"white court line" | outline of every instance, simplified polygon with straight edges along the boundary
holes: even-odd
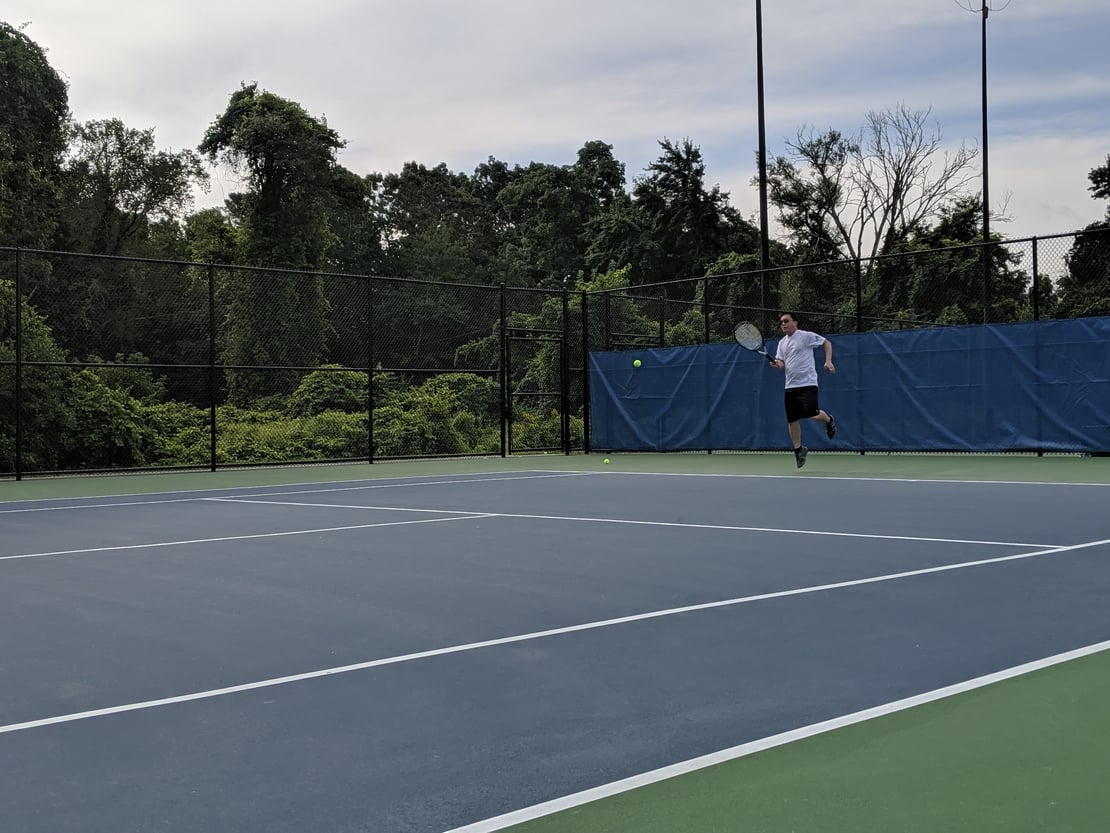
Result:
[[[256,499],[222,498],[204,498],[210,501],[265,505],[404,512],[421,512],[443,514],[468,514],[492,517],[589,523],[637,525],[746,532],[774,533],[918,542],[963,544],[1009,547],[1032,547],[1045,548],[1061,546],[1057,544],[1022,542],[1008,542],[971,539],[959,539],[812,530],[656,521],[626,519],[491,512],[467,512],[463,510],[401,508],[394,507],[275,501]]]
[[[182,695],[62,715],[0,726],[1,734],[163,706],[200,700],[419,660],[626,624],[682,614],[860,586],[895,580],[1068,552],[1110,544],[1110,539],[1001,557],[921,569],[858,579],[648,612],[586,623],[407,654]]]
[[[168,547],[196,544],[218,543],[245,540],[281,537],[395,526],[433,523],[487,517],[483,515],[469,515],[464,517],[437,518],[417,520],[375,523],[346,526],[232,536],[127,545],[120,545],[0,556],[0,561],[4,561],[68,555]]]
[[[554,473],[545,472],[520,476],[492,476],[466,479],[436,480],[424,480],[413,482],[394,482],[314,489],[304,489],[260,493],[243,491],[247,489],[265,489],[269,486],[245,487],[241,486],[233,488],[241,495],[230,495],[225,498],[256,496],[263,497],[271,495],[278,496],[396,488],[420,486],[466,484],[512,480],[551,479],[574,476],[591,476],[594,472],[568,472]],[[99,503],[41,507],[21,507],[13,509],[0,509],[0,514],[7,514],[152,505],[182,503],[220,499],[206,495],[211,492],[232,490],[232,489],[194,489],[194,496],[181,498],[170,498],[107,503]],[[42,498],[23,501],[11,501],[10,503],[87,500],[87,498]]]
[[[832,473],[810,472],[806,474],[763,474],[716,472],[643,472],[623,470],[608,470],[593,472],[607,477],[620,476],[679,477],[689,477],[766,479],[859,481],[858,482],[987,485],[1036,486],[1110,487],[1110,483],[1102,482],[1028,481],[1014,480],[985,480],[925,478],[868,477],[839,475]]]
[[[362,505],[331,504],[312,502],[272,501],[257,499],[250,499],[231,497],[210,497],[200,499],[205,501],[270,506],[284,506],[314,508],[343,509],[370,511],[385,511],[439,514],[448,514],[487,517],[496,517],[498,513],[481,512],[461,510],[450,510],[398,507],[385,507]]]
[[[298,486],[297,490],[264,493],[278,496],[430,485],[442,485],[580,476],[624,476],[725,478],[746,479],[799,479],[799,474],[692,473],[672,472],[534,470],[536,474],[493,476],[499,473],[485,473],[481,476],[468,479],[461,475],[454,479],[410,482],[390,482],[365,485],[318,488],[299,488],[318,485],[310,483],[289,485]],[[835,480],[882,483],[968,484],[973,485],[1039,486],[1110,487],[1110,483],[1087,482],[946,479],[840,476],[833,474],[816,477],[814,472],[801,478],[811,480]],[[0,509],[0,513],[59,511],[63,509],[77,509],[187,502],[205,499],[204,496],[140,501],[62,506]],[[172,494],[208,495],[213,492],[235,492],[245,495],[258,493],[244,491],[272,488],[272,484],[253,486],[216,487],[168,492]],[[70,502],[91,499],[86,497],[35,498],[7,501],[0,501],[0,505],[65,501]],[[145,493],[127,493],[99,497],[112,498],[141,496]],[[322,485],[329,483],[343,483],[351,481],[325,481]]]
[[[957,695],[1077,659],[1110,650],[1110,640],[1049,657],[875,707],[753,741],[518,810],[450,830],[445,833],[490,833],[632,790],[770,749]]]

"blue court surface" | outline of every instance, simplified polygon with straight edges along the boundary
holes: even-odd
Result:
[[[151,494],[0,503],[0,802],[3,833],[194,833],[208,831],[441,833],[708,754],[1110,640],[1110,485],[705,474],[609,470],[543,470],[539,467]]]

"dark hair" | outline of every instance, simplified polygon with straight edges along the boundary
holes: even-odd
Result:
[[[782,311],[779,314],[780,321],[783,316],[789,316],[796,322],[798,321],[798,317],[795,312],[789,311]]]

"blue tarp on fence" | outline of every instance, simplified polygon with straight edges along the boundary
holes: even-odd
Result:
[[[1110,317],[1014,324],[953,327],[832,336],[836,375],[820,370],[822,351],[817,349],[821,406],[838,417],[838,437],[829,442],[819,423],[803,423],[803,441],[812,448],[889,451],[1013,451],[1104,452],[1110,449]],[[789,448],[782,403],[783,375],[759,356],[730,343],[590,354],[590,447],[609,450],[666,451]],[[768,342],[767,350],[774,354],[776,342]],[[641,368],[633,368],[634,357],[642,360]]]

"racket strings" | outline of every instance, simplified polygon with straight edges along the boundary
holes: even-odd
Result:
[[[735,326],[734,333],[737,342],[742,346],[750,350],[756,350],[763,346],[763,337],[757,327],[749,322],[744,322]]]

